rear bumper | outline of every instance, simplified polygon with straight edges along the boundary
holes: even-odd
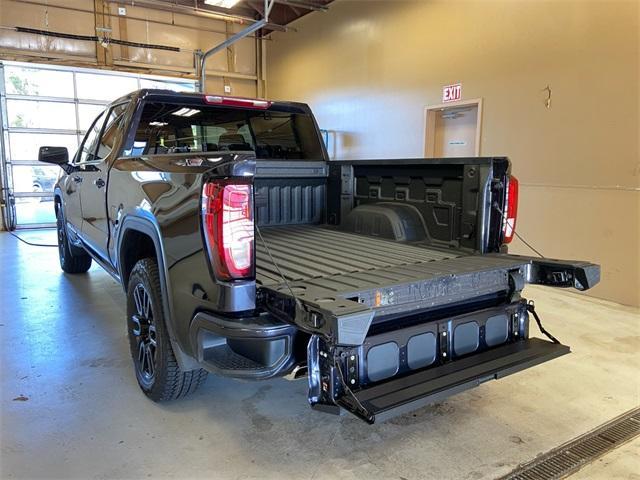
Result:
[[[191,321],[190,334],[193,351],[196,352],[198,362],[206,369],[214,373],[233,377],[249,379],[265,379],[285,374],[294,366],[293,345],[297,328],[279,321],[269,314],[245,318],[229,318],[206,312],[198,312]]]

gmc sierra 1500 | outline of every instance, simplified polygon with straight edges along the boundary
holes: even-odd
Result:
[[[61,269],[68,273],[86,273],[93,259],[122,284],[127,300],[127,327],[136,376],[144,394],[156,401],[176,399],[195,390],[209,372],[248,379],[264,379],[277,376],[308,377],[310,405],[326,411],[345,409],[370,423],[568,353],[570,348],[558,343],[529,337],[529,314],[532,308],[520,294],[527,282],[586,290],[599,281],[599,266],[590,263],[508,255],[505,246],[515,234],[518,185],[507,158],[409,159],[329,161],[314,116],[305,104],[142,89],[112,103],[94,122],[71,162],[65,147],[40,147],[40,161],[61,165],[65,173],[54,188]]]

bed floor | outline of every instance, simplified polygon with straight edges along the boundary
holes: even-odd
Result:
[[[272,256],[280,270],[288,281],[299,281],[371,270],[382,270],[403,265],[413,265],[461,257],[462,252],[400,243],[391,240],[376,238],[340,231],[326,227],[303,225],[305,226],[262,227],[261,232]],[[257,282],[263,285],[270,285],[283,283],[279,271],[273,264],[263,243],[258,235],[256,242]]]

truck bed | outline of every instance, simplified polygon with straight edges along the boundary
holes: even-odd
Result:
[[[407,271],[412,271],[410,266],[461,257],[468,254],[452,249],[439,249],[423,245],[403,244],[384,239],[371,237],[340,231],[334,228],[310,225],[261,228],[261,233],[280,271],[289,282],[295,282],[367,272],[365,276],[354,276],[374,283],[396,279],[400,282],[407,279],[388,273],[389,267],[408,266]],[[258,237],[256,248],[257,279],[258,283],[265,286],[283,283],[282,277],[272,262],[263,244]]]

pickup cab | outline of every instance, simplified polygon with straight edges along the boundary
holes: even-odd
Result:
[[[330,161],[311,110],[306,104],[142,89],[113,102],[96,119],[72,159],[64,147],[40,147],[40,161],[61,165],[64,171],[54,190],[61,270],[72,275],[86,272],[94,261],[120,282],[126,294],[126,325],[136,377],[143,392],[155,402],[179,398],[195,390],[209,373],[247,379],[308,378],[308,401],[316,409],[336,413],[344,409],[371,423],[569,353],[569,348],[555,341],[529,337],[529,315],[536,312],[521,294],[526,283],[585,290],[599,282],[600,267],[588,262],[510,255],[506,247],[515,234],[518,188],[507,157]]]

